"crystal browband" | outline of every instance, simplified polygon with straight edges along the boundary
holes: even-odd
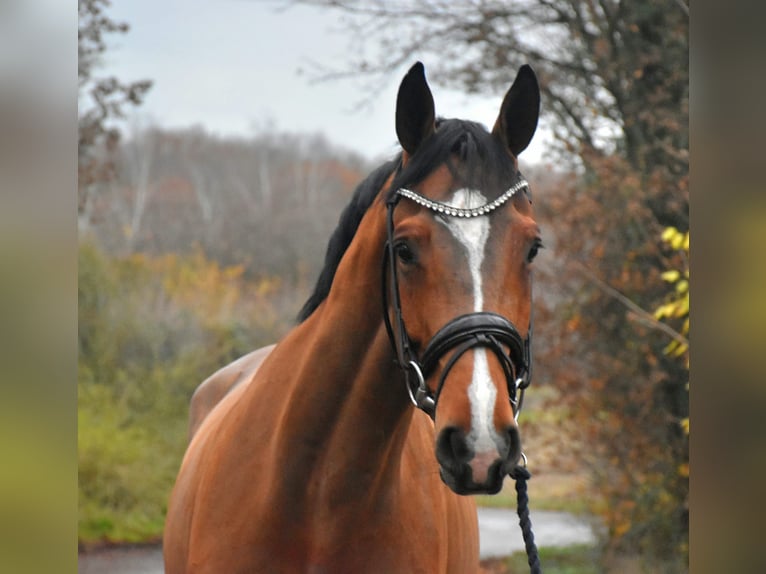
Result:
[[[470,218],[487,214],[501,206],[513,197],[515,193],[524,188],[528,188],[528,182],[522,178],[515,184],[501,195],[494,200],[484,205],[472,208],[460,208],[436,201],[431,200],[411,190],[404,188],[399,189],[396,193],[401,196],[407,198],[424,207],[435,212],[444,214],[449,216]]]

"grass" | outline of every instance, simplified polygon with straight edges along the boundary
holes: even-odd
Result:
[[[541,563],[548,574],[598,574],[597,564],[599,555],[596,548],[586,545],[575,545],[570,547],[552,548],[539,548],[539,555]],[[511,555],[507,561],[510,572],[524,572],[528,571],[527,557],[525,552],[519,551]]]
[[[533,510],[547,510],[567,512],[575,514],[586,514],[592,511],[592,499],[587,492],[587,476],[581,473],[548,473],[533,477],[528,483],[529,506]],[[476,495],[477,506],[516,509],[516,494],[513,479],[507,478],[503,488],[497,495]]]
[[[156,412],[131,422],[113,401],[91,398],[87,389],[81,389],[78,418],[79,478],[79,541],[84,544],[103,542],[121,542],[136,543],[159,539],[163,532],[165,504],[182,456],[186,426],[184,420],[164,420],[161,424],[153,420],[161,416]]]
[[[111,259],[86,242],[80,247],[78,270],[78,537],[81,544],[157,541],[162,536],[166,506],[186,445],[189,400],[196,385],[221,366],[257,346],[258,342],[276,340],[283,323],[277,289],[269,280],[246,282],[241,268],[220,266],[199,253],[189,257],[173,256],[152,257],[141,255]]]
[[[539,549],[539,554],[541,565],[546,574],[596,574],[600,572],[598,565],[599,554],[596,547],[585,545],[575,545],[566,547],[544,547]],[[530,572],[525,551],[519,551],[506,558],[486,560],[482,564],[485,574],[517,574]]]

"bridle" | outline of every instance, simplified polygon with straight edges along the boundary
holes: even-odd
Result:
[[[509,395],[515,418],[519,415],[522,407],[524,392],[531,382],[531,353],[532,319],[526,338],[522,338],[518,330],[510,320],[496,313],[483,311],[461,315],[451,320],[439,330],[428,343],[420,356],[414,350],[403,320],[398,280],[394,240],[394,210],[401,199],[406,198],[441,216],[467,218],[485,216],[506,203],[520,190],[530,190],[527,181],[520,175],[518,181],[495,200],[475,208],[459,208],[429,199],[414,191],[402,187],[393,193],[387,201],[387,240],[384,251],[382,276],[383,288],[383,311],[386,328],[399,366],[404,372],[407,391],[413,404],[434,419],[437,403],[448,374],[461,356],[471,349],[483,347],[493,352],[499,360],[506,378]],[[454,351],[440,375],[435,392],[431,391],[425,382],[435,369],[440,359],[451,350]],[[390,292],[393,322],[389,314],[388,296]]]
[[[477,347],[485,347],[494,353],[502,366],[515,419],[521,412],[525,390],[531,382],[531,356],[532,318],[531,311],[527,337],[523,338],[510,320],[493,312],[476,312],[458,316],[439,329],[425,347],[420,357],[416,354],[404,324],[399,290],[394,240],[394,210],[400,199],[406,198],[442,216],[466,218],[484,216],[508,202],[518,191],[523,190],[529,195],[529,185],[520,174],[517,182],[499,197],[485,205],[469,209],[459,208],[429,199],[418,193],[405,188],[398,189],[387,200],[387,240],[384,250],[382,275],[383,313],[387,332],[396,356],[396,361],[404,373],[407,392],[413,404],[434,419],[438,400],[449,372],[464,353]],[[526,482],[531,476],[526,467],[526,456],[521,452],[524,464],[518,465],[509,473],[516,481],[517,508],[530,571],[534,574],[541,572],[539,557],[530,520]],[[440,358],[452,350],[452,354],[439,377],[435,393],[430,391],[425,381],[435,369]],[[390,292],[393,315],[393,325],[389,313],[388,296]]]

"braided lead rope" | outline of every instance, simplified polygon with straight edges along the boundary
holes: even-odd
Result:
[[[519,524],[521,528],[531,574],[541,574],[542,572],[537,549],[534,539],[528,506],[527,481],[532,476],[524,466],[517,465],[510,475],[515,481],[515,487],[517,494],[517,513],[519,517]]]

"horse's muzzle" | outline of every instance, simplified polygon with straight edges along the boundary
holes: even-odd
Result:
[[[457,427],[447,427],[440,432],[436,444],[436,457],[440,467],[440,475],[444,483],[457,494],[495,494],[500,491],[505,477],[516,464],[520,456],[520,442],[517,427],[508,427],[504,435],[504,446],[496,453],[475,453],[468,442],[465,432]]]

